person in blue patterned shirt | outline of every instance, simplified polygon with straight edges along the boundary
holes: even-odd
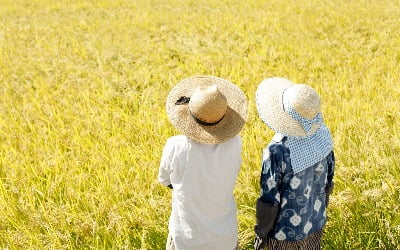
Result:
[[[333,183],[335,159],[333,149],[333,142],[328,128],[324,123],[320,108],[320,99],[316,91],[306,84],[296,84],[284,78],[270,78],[263,81],[259,86],[256,93],[256,99],[257,109],[262,120],[276,133],[271,142],[263,151],[261,176],[260,180],[261,194],[256,203],[255,250],[264,249],[267,245],[270,249],[320,249],[323,229],[327,220],[326,210],[329,202],[329,196],[333,189]]]

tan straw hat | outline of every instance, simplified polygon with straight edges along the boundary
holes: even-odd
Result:
[[[210,76],[194,76],[183,80],[174,87],[169,94],[166,104],[167,114],[171,122],[181,133],[198,142],[208,144],[218,144],[226,141],[238,134],[244,125],[247,118],[247,99],[244,93],[234,84],[224,79]]]
[[[259,115],[264,122],[272,129],[276,132],[286,136],[303,137],[314,134],[322,124],[322,117],[320,120],[321,122],[314,123],[310,122],[310,130],[306,131],[302,124],[297,120],[293,118],[293,115],[289,114],[288,110],[291,109],[298,113],[302,117],[308,120],[316,119],[316,117],[320,112],[320,100],[319,96],[314,89],[307,85],[303,84],[296,84],[287,79],[274,77],[266,79],[260,83],[256,92],[256,104]]]

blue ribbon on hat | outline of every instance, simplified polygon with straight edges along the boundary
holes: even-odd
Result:
[[[323,118],[321,112],[320,112],[312,119],[307,119],[301,115],[289,104],[289,100],[286,99],[288,98],[283,98],[283,103],[285,111],[290,115],[293,119],[298,121],[306,132],[308,133],[311,129],[313,124],[319,124],[323,123]]]
[[[313,119],[307,119],[301,115],[292,107],[287,99],[282,97],[283,99],[283,104],[285,112],[289,114],[294,120],[298,121],[307,133],[307,136],[303,137],[295,137],[286,135],[287,139],[284,143],[289,147],[292,168],[295,174],[300,172],[322,161],[333,149],[333,142],[328,128],[323,122],[323,117],[320,111]],[[321,124],[315,133],[308,135],[311,129],[313,124]]]
[[[294,108],[289,107],[289,109],[287,112],[292,118],[298,121],[299,121],[303,128],[307,133],[311,130],[313,124],[319,124],[323,122],[323,119],[321,113],[319,113],[312,119],[307,119],[302,116],[293,109]]]

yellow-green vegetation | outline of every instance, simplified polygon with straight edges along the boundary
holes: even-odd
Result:
[[[252,248],[255,202],[258,195],[261,151],[274,135],[257,116],[254,103],[254,93],[259,82],[264,78],[278,76],[313,86],[321,95],[325,120],[333,135],[337,160],[335,181],[336,185],[328,212],[329,220],[323,242],[325,249],[400,249],[400,107],[400,7],[397,1],[362,0],[314,1],[304,0],[262,1],[130,0],[57,1],[43,0],[1,0],[0,8],[0,248],[19,249],[81,249],[164,249],[168,231],[167,224],[171,207],[171,191],[157,183],[158,165],[164,143],[168,137],[177,134],[167,119],[164,106],[166,95],[175,84],[186,77],[203,74],[222,77],[239,85],[249,98],[249,120],[241,133],[243,140],[243,163],[235,191],[238,208],[240,246],[243,250]]]

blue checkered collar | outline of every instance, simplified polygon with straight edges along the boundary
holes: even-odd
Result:
[[[289,148],[292,168],[295,174],[300,172],[310,167],[324,159],[333,149],[333,142],[328,128],[325,124],[321,124],[318,130],[313,134],[309,136],[302,138],[296,137],[284,136],[278,133],[273,137],[273,141],[280,143],[282,143]]]

